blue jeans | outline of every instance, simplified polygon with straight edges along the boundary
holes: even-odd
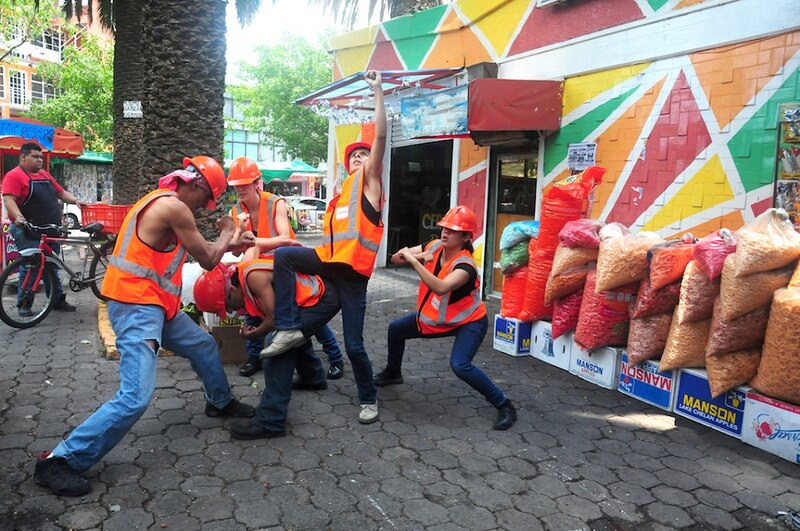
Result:
[[[338,342],[333,332],[326,324],[315,333],[315,337],[320,343],[329,363],[334,363],[341,362],[343,358]],[[246,350],[248,354],[248,358],[250,362],[258,362],[260,352],[265,346],[265,337],[251,339],[246,341]],[[245,323],[249,326],[257,327],[262,322],[261,318],[247,314],[245,317]]]
[[[506,396],[483,371],[473,365],[472,361],[484,339],[488,328],[488,319],[485,317],[480,320],[467,323],[454,330],[443,334],[429,335],[424,334],[419,331],[416,320],[417,314],[412,313],[390,323],[388,330],[388,353],[387,368],[399,371],[401,367],[406,339],[441,337],[455,337],[450,358],[450,366],[452,370],[458,377],[484,396],[491,405],[499,408],[506,400]]]
[[[218,408],[223,408],[233,400],[215,341],[183,312],[178,312],[175,318],[166,322],[162,307],[151,305],[139,305],[110,301],[108,305],[108,315],[116,336],[116,346],[120,353],[120,387],[114,398],[104,404],[56,447],[52,455],[65,458],[71,468],[81,472],[88,469],[114,448],[146,410],[155,390],[157,353],[159,344],[178,355],[189,359],[191,366],[203,381],[206,401]],[[155,342],[155,349],[151,346],[150,341]]]
[[[24,229],[11,223],[10,228],[11,234],[15,241],[18,250],[34,248],[38,248],[40,243],[39,239],[29,239]],[[63,287],[60,280],[57,267],[54,267],[54,274],[56,282],[56,290],[53,298],[58,302],[64,295]],[[53,243],[49,244],[56,255],[60,255],[60,243]],[[22,284],[19,284],[17,300],[18,306],[22,301]],[[20,276],[24,275],[28,268],[20,266],[19,271]]]
[[[329,321],[341,308],[346,352],[351,364],[361,404],[376,404],[376,388],[374,384],[372,365],[363,344],[363,330],[365,315],[368,278],[342,275],[331,269],[331,264],[321,262],[314,249],[302,247],[279,247],[275,252],[273,279],[276,303],[275,314],[275,330],[289,330],[302,329],[308,337],[309,328],[304,326],[295,299],[295,273],[318,274],[325,278],[326,293],[335,292],[337,298],[323,298],[314,308],[318,308],[321,313],[330,313]]]

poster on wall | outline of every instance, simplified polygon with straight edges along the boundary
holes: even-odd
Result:
[[[774,206],[778,208],[785,208],[796,228],[800,229],[800,103],[785,103],[779,106],[778,144],[776,158]]]
[[[568,165],[569,169],[574,170],[581,171],[587,168],[595,165],[596,158],[597,142],[588,142],[584,143],[568,144]]]
[[[453,88],[441,90],[420,96],[404,98],[401,99],[401,116],[400,120],[402,139],[408,139],[426,137],[452,135],[463,135],[467,133],[467,107],[468,85],[464,84]]]

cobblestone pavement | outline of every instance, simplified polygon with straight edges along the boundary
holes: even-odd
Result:
[[[409,343],[404,368],[405,384],[380,389],[380,422],[365,427],[357,422],[357,398],[349,364],[343,379],[331,382],[327,391],[295,393],[291,402],[288,437],[265,441],[235,442],[224,428],[227,422],[204,417],[201,386],[185,359],[160,358],[156,395],[149,409],[121,444],[86,474],[94,490],[83,498],[56,498],[32,482],[35,455],[49,449],[118,389],[117,362],[102,359],[97,331],[96,302],[89,291],[69,297],[80,306],[76,314],[55,313],[33,330],[19,331],[0,326],[0,485],[0,529],[213,530],[256,529],[429,529],[433,530],[550,529],[789,529],[774,513],[800,509],[800,467],[688,421],[676,423],[674,417],[616,392],[602,389],[531,358],[513,358],[492,350],[488,337],[475,361],[516,401],[520,421],[507,433],[490,430],[496,411],[450,372],[447,361],[451,339]],[[371,283],[365,340],[376,368],[384,367],[387,323],[414,307],[416,283],[407,273],[379,269]],[[254,405],[264,383],[260,372],[254,380],[240,377],[235,366],[226,367],[236,394]],[[331,324],[341,333],[339,318]]]

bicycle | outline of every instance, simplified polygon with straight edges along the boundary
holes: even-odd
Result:
[[[0,320],[12,327],[22,329],[33,327],[46,318],[57,301],[54,296],[57,268],[63,269],[69,276],[69,289],[75,293],[89,287],[100,300],[107,300],[101,295],[102,283],[115,240],[102,232],[104,223],[95,222],[81,228],[88,236],[70,236],[66,228],[58,225],[34,225],[26,222],[27,229],[40,238],[39,248],[21,249],[19,258],[7,265],[0,275]],[[81,257],[81,268],[74,270],[68,266],[63,258],[53,251],[51,243],[58,243],[78,246]]]

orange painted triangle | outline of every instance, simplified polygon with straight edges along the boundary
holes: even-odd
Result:
[[[451,12],[439,28],[440,33],[424,63],[423,68],[435,68],[468,66],[483,62],[493,62],[492,57],[470,27],[465,27],[455,12]],[[443,27],[461,27],[456,30],[442,31]]]
[[[651,114],[652,110],[665,81],[665,76],[652,87],[633,105],[629,108],[596,139],[598,146],[597,151],[601,156],[596,163],[607,170],[602,182],[595,191],[595,202],[593,206],[593,217],[599,217],[614,189],[619,183],[619,177],[628,161],[634,146],[641,136],[641,131]]]
[[[742,44],[733,45],[690,55],[695,71],[708,100],[711,108],[721,128],[727,126],[765,85],[771,80],[773,75],[781,69],[800,47],[798,40],[794,35],[800,32],[795,32]]]
[[[345,76],[343,76],[338,64],[335,60],[333,63],[333,73],[332,80],[333,82],[341,80]]]

